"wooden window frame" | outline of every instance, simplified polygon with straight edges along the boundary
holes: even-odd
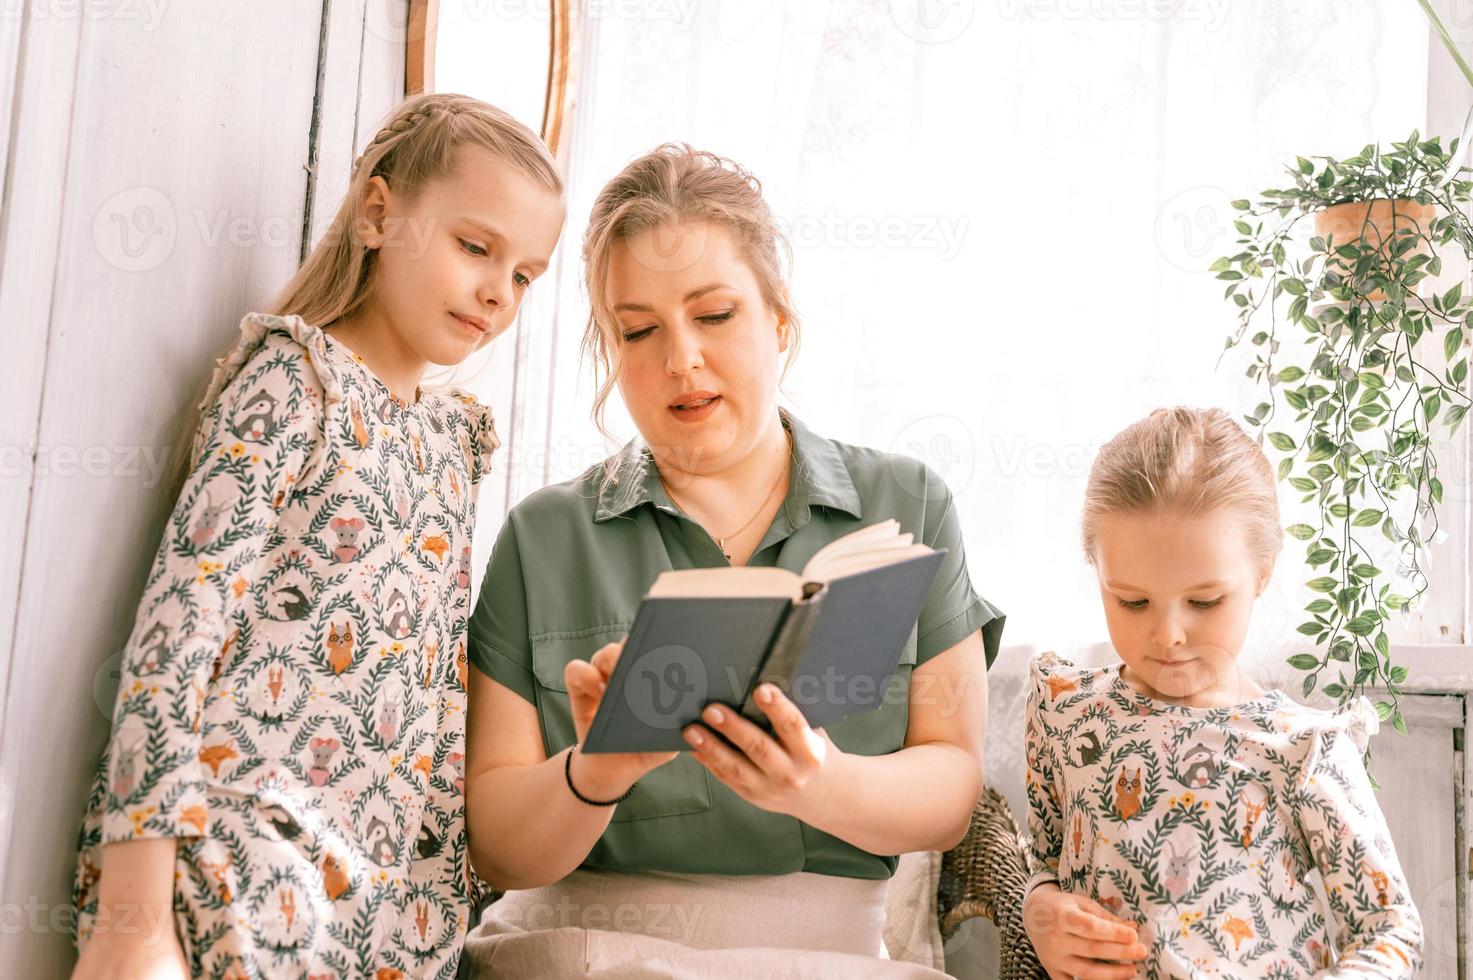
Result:
[[[540,135],[555,157],[562,158],[572,86],[571,69],[575,21],[572,15],[573,0],[550,0],[550,46],[543,116]],[[405,68],[405,93],[411,95],[434,90],[436,41],[438,26],[439,0],[410,0]]]

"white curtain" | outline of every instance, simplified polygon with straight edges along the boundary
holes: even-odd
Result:
[[[577,261],[585,219],[599,187],[635,155],[673,139],[734,157],[758,175],[796,250],[792,285],[803,322],[802,354],[785,387],[792,407],[830,437],[921,457],[944,475],[958,499],[975,586],[1009,613],[1008,642],[1067,649],[1105,637],[1097,588],[1077,544],[1079,499],[1094,450],[1115,431],[1161,404],[1220,405],[1240,416],[1258,402],[1235,351],[1217,364],[1234,317],[1205,266],[1234,249],[1229,201],[1282,182],[1282,165],[1298,154],[1350,154],[1369,142],[1402,139],[1426,118],[1428,34],[1419,6],[1406,0],[1234,3],[1229,0],[880,0],[697,2],[693,0],[585,0],[578,98],[572,130],[569,214],[558,271],[536,287],[517,336],[500,342],[498,395],[521,419],[506,462],[513,467],[506,501],[577,474],[611,449],[588,420],[593,388],[577,349],[587,308]],[[1268,650],[1292,640],[1301,609],[1299,556],[1292,541],[1255,623],[1255,643]],[[634,433],[616,404],[609,416],[620,439]],[[523,368],[509,387],[506,366],[517,353]]]

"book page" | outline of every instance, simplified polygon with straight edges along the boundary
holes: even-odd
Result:
[[[928,553],[931,549],[921,544],[913,544],[913,534],[900,532],[898,521],[890,519],[845,535],[820,549],[805,566],[803,576],[806,581],[821,582],[902,561]]]
[[[790,570],[772,567],[717,567],[662,572],[647,593],[647,598],[698,597],[783,597],[798,601],[802,596],[802,580]]]

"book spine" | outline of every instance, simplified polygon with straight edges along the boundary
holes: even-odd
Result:
[[[748,690],[741,711],[741,715],[768,728],[767,717],[756,703],[755,694],[757,687],[764,683],[772,683],[786,695],[790,696],[793,676],[819,614],[824,592],[818,591],[790,607],[778,628],[764,660]]]

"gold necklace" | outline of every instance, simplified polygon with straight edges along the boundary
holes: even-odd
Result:
[[[777,479],[762,500],[755,512],[737,529],[725,535],[716,537],[715,541],[727,560],[732,561],[732,555],[726,550],[725,541],[736,537],[748,528],[765,507],[787,474],[788,467],[784,466],[780,472]],[[683,514],[695,520],[686,507],[681,504],[656,466],[657,476],[670,499]],[[792,441],[791,434],[785,432],[789,448],[789,459],[792,452]]]

